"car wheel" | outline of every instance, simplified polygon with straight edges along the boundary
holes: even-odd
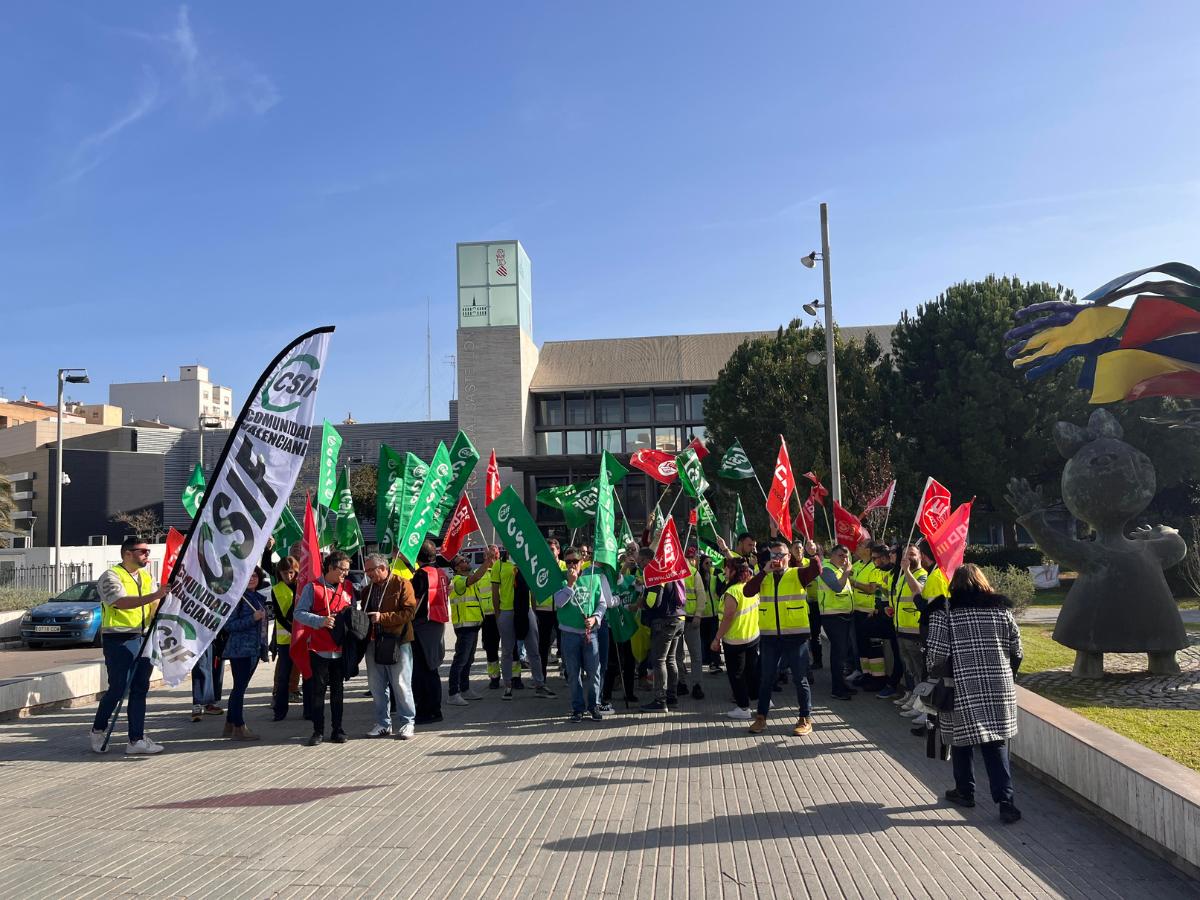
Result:
[[[33,649],[38,649],[43,646],[43,642],[39,641],[27,641],[26,644],[28,648]]]

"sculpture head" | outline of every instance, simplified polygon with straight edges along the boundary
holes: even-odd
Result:
[[[1062,474],[1062,491],[1064,503],[1073,515],[1092,526],[1120,526],[1147,507],[1155,495],[1156,483],[1153,465],[1144,453],[1122,440],[1123,432],[1117,420],[1104,409],[1094,411],[1085,430],[1068,422],[1058,422],[1054,429],[1054,439],[1059,451],[1068,460]]]

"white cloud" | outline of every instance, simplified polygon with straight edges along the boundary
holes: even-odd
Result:
[[[145,67],[143,71],[143,80],[138,93],[124,111],[103,128],[84,137],[77,146],[72,156],[68,174],[62,179],[63,183],[74,182],[100,164],[105,158],[106,148],[119,134],[151,113],[158,103],[159,91],[157,79],[149,68]]]
[[[213,119],[239,111],[261,116],[279,102],[280,96],[275,84],[269,77],[247,61],[224,58],[202,51],[191,25],[189,9],[185,4],[179,8],[174,28],[161,38],[167,43],[189,99],[200,106],[205,116]]]

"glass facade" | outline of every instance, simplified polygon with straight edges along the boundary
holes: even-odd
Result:
[[[617,454],[629,454],[649,446],[670,453],[680,452],[692,436],[704,438],[703,407],[708,395],[708,388],[661,388],[653,390],[603,391],[537,394],[535,398],[535,451],[537,455],[596,454],[604,450]]]

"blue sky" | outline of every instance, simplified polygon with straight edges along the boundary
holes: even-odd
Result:
[[[0,27],[0,296],[8,333],[0,366],[2,394],[53,399],[56,366],[87,366],[95,383],[75,392],[82,401],[103,401],[108,382],[150,380],[199,360],[242,401],[262,366],[289,338],[318,323],[337,324],[320,410],[331,419],[406,420],[425,416],[425,302],[433,304],[434,415],[442,416],[451,391],[456,241],[517,237],[533,258],[536,340],[774,328],[820,292],[820,277],[798,261],[819,243],[818,202],[831,204],[834,304],[843,325],[891,322],[953,282],[997,272],[1062,283],[1084,293],[1123,271],[1172,259],[1200,263],[1200,173],[1197,169],[1200,5],[1184,3],[855,4],[849,12],[796,3],[387,4],[7,4]]]

